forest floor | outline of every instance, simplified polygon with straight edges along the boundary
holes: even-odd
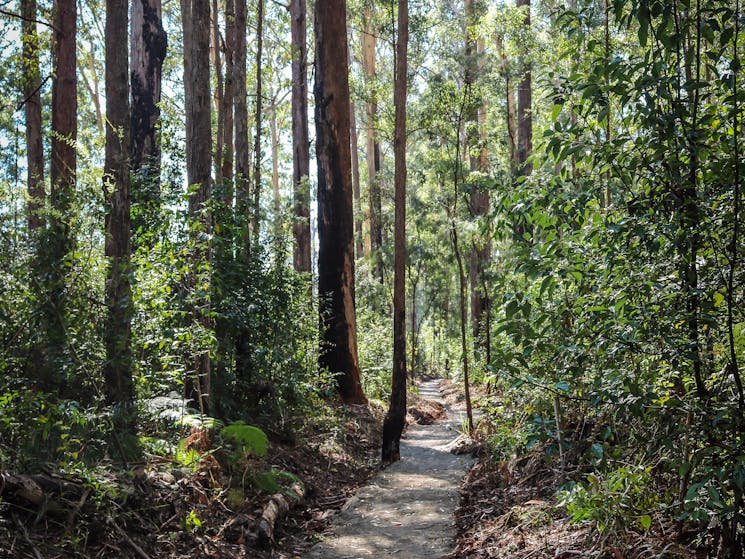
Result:
[[[445,381],[423,381],[409,408],[408,426],[401,445],[402,460],[380,471],[380,453],[383,406],[335,406],[300,425],[292,441],[272,440],[268,457],[248,463],[245,471],[288,471],[305,485],[305,497],[279,521],[271,541],[261,542],[255,530],[272,495],[251,489],[238,472],[228,470],[218,453],[205,452],[194,470],[185,470],[172,460],[154,457],[126,472],[114,473],[106,469],[38,474],[46,493],[37,504],[0,498],[0,558],[46,559],[115,557],[125,559],[242,559],[333,559],[393,556],[408,559],[449,557],[453,559],[691,558],[705,557],[679,541],[680,528],[656,515],[651,531],[624,530],[601,537],[587,525],[573,525],[566,510],[557,502],[557,490],[569,481],[581,479],[584,473],[568,456],[564,468],[548,458],[540,445],[525,455],[500,462],[488,458],[483,441],[476,447],[482,451],[480,459],[450,453],[464,422],[462,386]],[[0,471],[0,496],[5,491],[13,476]],[[475,403],[485,395],[475,393]]]
[[[648,531],[635,526],[633,517],[627,517],[627,525],[617,525],[601,533],[594,522],[573,523],[569,513],[558,497],[559,489],[584,479],[588,472],[587,464],[583,465],[578,453],[586,441],[572,440],[574,450],[565,453],[563,465],[557,456],[549,457],[545,445],[538,444],[525,454],[500,461],[488,457],[485,445],[478,460],[466,475],[460,490],[460,502],[456,512],[457,535],[455,549],[448,559],[701,559],[712,556],[692,545],[694,532],[687,532],[678,522],[650,510],[651,525]],[[622,512],[623,507],[609,495],[603,498],[607,516]],[[488,421],[476,427],[482,445],[489,428]]]
[[[337,521],[367,507],[371,492],[379,491],[397,474],[403,484],[418,492],[420,504],[409,502],[410,496],[402,497],[398,487],[391,488],[405,510],[393,512],[368,527],[380,532],[385,524],[395,532],[405,533],[405,523],[420,523],[425,510],[432,529],[420,531],[421,541],[409,545],[425,549],[437,540],[438,549],[449,550],[454,535],[453,512],[457,504],[459,483],[469,462],[431,446],[442,445],[456,437],[461,420],[457,411],[447,422],[435,422],[445,414],[442,406],[431,400],[440,397],[435,383],[427,382],[409,408],[409,427],[402,445],[403,461],[380,473],[380,455],[383,408],[380,404],[332,407],[299,425],[290,441],[271,436],[268,457],[250,460],[243,472],[230,468],[218,448],[211,451],[211,441],[194,440],[195,446],[204,443],[203,456],[189,468],[171,458],[152,456],[122,472],[103,464],[98,468],[61,471],[45,468],[34,476],[0,471],[0,558],[53,559],[115,557],[125,559],[186,559],[209,558],[294,559],[305,556],[314,544],[331,541],[328,535]],[[251,489],[245,478],[251,471],[287,471],[303,483],[305,498],[279,520],[271,541],[260,541],[256,529],[272,494]],[[44,493],[36,503],[24,499],[30,492],[7,489],[10,483],[28,479],[41,484]],[[321,547],[311,552],[311,557],[338,557],[320,554]],[[380,501],[382,515],[392,507]],[[425,479],[432,483],[430,490],[421,485]],[[397,556],[416,558],[408,552]],[[188,438],[199,439],[199,431]]]
[[[319,409],[316,415],[300,423],[290,439],[270,435],[269,453],[264,459],[252,458],[241,470],[229,467],[222,451],[207,440],[197,462],[188,467],[171,457],[149,456],[122,472],[105,464],[61,471],[49,464],[33,475],[22,472],[0,472],[0,558],[28,559],[86,559],[114,557],[124,559],[182,559],[215,558],[223,559],[297,557],[314,543],[313,535],[326,529],[334,512],[342,507],[351,494],[379,471],[383,408],[379,405],[342,405]],[[253,473],[273,471],[289,472],[304,485],[305,498],[278,521],[272,541],[259,542],[256,528],[272,493],[253,488],[250,480]],[[20,483],[42,484],[43,496],[14,485]],[[190,437],[198,447],[200,432],[193,432]]]

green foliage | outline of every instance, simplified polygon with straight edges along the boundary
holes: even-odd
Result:
[[[362,376],[363,389],[368,398],[383,400],[387,398],[390,391],[392,371],[392,348],[390,340],[392,329],[392,318],[384,315],[378,310],[385,304],[385,293],[381,291],[381,286],[365,267],[358,276],[358,282],[361,298],[365,301],[365,305],[359,305],[357,314],[359,357]]]
[[[91,462],[103,458],[111,432],[112,425],[108,416],[95,410],[81,408],[80,404],[70,400],[58,401],[44,393],[21,389],[0,393],[0,469],[19,468],[23,471],[36,470],[42,464],[51,464],[59,468],[67,468],[87,461]]]
[[[617,468],[606,473],[588,474],[584,483],[573,484],[567,489],[559,491],[557,495],[560,506],[565,506],[573,523],[592,522],[601,534],[616,533],[625,529],[649,530],[652,523],[652,516],[659,505],[658,498],[652,485],[649,467],[626,466]]]
[[[299,478],[290,472],[283,470],[273,468],[265,472],[255,472],[251,478],[253,486],[258,490],[265,493],[275,493],[280,492],[290,495],[294,495],[286,489],[283,485],[291,484],[299,481]]]
[[[238,449],[243,456],[254,455],[261,458],[266,456],[268,449],[268,439],[265,433],[260,429],[253,426],[247,425],[242,421],[236,421],[226,426],[220,430],[220,435],[224,440],[233,442],[238,444]]]
[[[218,370],[213,387],[218,414],[230,418],[250,417],[254,423],[286,422],[293,414],[314,407],[320,393],[326,388],[324,377],[317,373],[318,339],[316,310],[309,296],[307,279],[287,268],[280,256],[268,266],[263,263],[264,255],[254,253],[250,262],[237,262],[224,271],[216,298],[215,310],[217,327],[223,334],[217,348],[216,361]]]
[[[197,471],[199,460],[205,455],[195,448],[188,445],[188,439],[182,439],[177,446],[173,455],[173,459],[180,465],[190,469],[193,473]]]
[[[188,533],[192,533],[198,530],[202,525],[202,521],[198,516],[195,510],[192,509],[189,513],[184,520],[183,524],[184,528]]]

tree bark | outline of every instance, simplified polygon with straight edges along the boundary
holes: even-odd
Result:
[[[415,377],[417,366],[418,341],[417,338],[417,320],[416,305],[417,297],[418,277],[417,280],[411,282],[410,299],[411,297],[411,327],[410,332],[411,338],[410,375],[410,379],[412,383],[415,381]],[[409,276],[411,280],[411,274],[409,271]]]
[[[346,15],[346,0],[317,0],[315,7],[315,40],[316,54],[315,113],[317,142],[319,259],[318,263],[321,328],[325,344],[319,360],[320,367],[336,375],[339,393],[344,401],[350,403],[365,403],[366,399],[361,386],[361,376],[358,362],[355,308],[353,216],[349,126],[350,108],[347,62]]]
[[[293,228],[294,240],[293,263],[296,271],[310,273],[311,269],[310,191],[309,174],[310,165],[308,111],[307,58],[307,30],[306,19],[307,13],[306,0],[291,0],[290,6],[292,49],[292,123],[293,145],[293,182],[294,216]]]
[[[225,37],[223,57],[225,70],[222,102],[220,111],[222,123],[222,140],[221,169],[220,176],[222,180],[221,200],[228,206],[232,204],[233,195],[232,180],[233,182],[234,130],[233,112],[235,89],[235,66],[234,62],[236,29],[235,20],[235,0],[225,0]]]
[[[130,206],[129,139],[130,117],[129,109],[128,32],[126,23],[128,18],[128,2],[124,0],[106,0],[105,47],[106,137],[104,179],[104,198],[106,207],[105,224],[105,254],[108,266],[105,288],[107,314],[104,338],[107,359],[104,368],[106,399],[109,404],[123,404],[128,407],[134,402],[134,388],[132,376],[131,324],[132,316],[130,276],[131,232]]]
[[[218,0],[212,0],[211,33],[210,52],[212,59],[212,64],[215,74],[215,87],[213,92],[214,104],[214,109],[217,116],[217,127],[215,136],[214,171],[215,179],[215,190],[219,192],[222,188],[222,180],[221,176],[222,170],[223,147],[224,133],[224,120],[223,105],[224,91],[223,70],[221,52],[221,40],[219,25],[219,13]]]
[[[263,95],[262,91],[263,79],[262,64],[264,13],[265,0],[257,0],[257,40],[256,63],[256,88],[255,111],[254,164],[252,222],[252,244],[258,247],[260,228],[260,204],[261,182],[261,168],[262,158],[261,145],[262,109]]]
[[[458,269],[459,289],[460,325],[461,340],[462,362],[464,378],[464,387],[468,428],[468,432],[471,433],[474,427],[473,422],[472,407],[470,395],[469,363],[468,354],[468,348],[466,331],[467,317],[467,303],[466,301],[467,283],[462,254],[460,250],[456,226],[454,218],[451,218],[451,228],[450,233],[457,265]]]
[[[360,259],[364,254],[363,222],[361,208],[361,196],[359,166],[358,141],[358,134],[356,121],[355,106],[353,102],[350,102],[350,143],[353,186],[355,217],[355,237],[356,257]]]
[[[276,95],[272,95],[272,102],[270,107],[269,116],[271,146],[272,172],[271,180],[272,184],[273,202],[275,239],[278,241],[281,237],[282,233],[282,224],[281,205],[279,181],[279,135],[277,119],[277,102]]]
[[[209,327],[209,299],[208,290],[199,290],[204,294],[196,296],[196,288],[199,283],[209,282],[210,258],[209,242],[201,239],[200,231],[208,238],[211,231],[211,220],[206,206],[210,198],[211,185],[210,181],[211,153],[212,146],[211,129],[209,51],[210,35],[210,9],[209,0],[181,0],[184,35],[184,80],[186,115],[186,156],[187,178],[190,189],[188,208],[189,218],[200,225],[192,227],[191,250],[192,271],[187,279],[191,299],[189,313],[192,324],[199,324],[203,327]],[[196,402],[201,412],[207,413],[209,409],[211,367],[208,348],[198,347],[194,352],[188,367],[189,373],[185,381],[186,397]]]
[[[132,196],[132,203],[141,208],[142,214],[136,212],[133,222],[133,231],[137,232],[141,227],[145,227],[160,209],[160,178],[161,154],[159,133],[162,69],[167,49],[167,36],[162,24],[161,0],[135,0],[132,4],[131,25],[131,116],[129,152],[133,183]]]
[[[365,27],[362,34],[363,70],[365,75],[366,85],[369,95],[366,105],[367,125],[367,159],[369,198],[370,252],[375,260],[374,267],[381,284],[384,280],[381,252],[382,244],[382,204],[379,173],[381,168],[380,148],[376,132],[378,107],[375,90],[376,68],[376,32],[374,28],[372,3],[367,2],[364,10]]]
[[[44,227],[45,222],[43,212],[46,195],[44,187],[44,157],[42,137],[42,115],[40,90],[41,84],[39,53],[40,48],[36,22],[37,14],[37,5],[36,0],[21,0],[21,12],[24,19],[22,23],[22,41],[23,93],[26,100],[24,108],[25,116],[27,156],[27,192],[28,196],[27,215],[27,222],[29,231],[34,232]]]
[[[246,34],[247,14],[246,0],[236,0],[235,11],[234,105],[235,143],[235,178],[236,210],[241,233],[240,246],[236,252],[243,257],[247,255],[250,244],[248,226],[250,207],[249,179],[250,167],[249,155],[248,122],[247,87],[246,83],[247,73],[247,62],[246,58],[247,40]]]
[[[267,546],[274,541],[274,536],[277,525],[288,513],[294,505],[302,502],[306,492],[304,487],[301,483],[297,482],[292,485],[286,494],[278,493],[273,495],[263,509],[262,513],[256,525],[256,530],[258,538],[258,542],[260,546]]]
[[[392,389],[389,409],[385,418],[383,428],[382,459],[383,463],[389,463],[400,459],[400,439],[405,423],[407,401],[406,338],[405,276],[406,266],[406,142],[407,138],[406,123],[408,21],[408,0],[399,0],[398,4],[397,39],[395,53],[394,101],[395,107],[394,140],[395,164],[395,226],[394,249],[394,291],[393,298],[394,324]]]
[[[531,175],[532,167],[526,163],[532,152],[532,64],[527,60],[522,66],[522,76],[518,86],[518,104],[517,157],[518,171],[521,176]],[[529,32],[531,24],[531,5],[530,0],[515,0],[518,8],[525,7],[523,25]],[[524,55],[530,56],[529,52]]]
[[[47,333],[47,349],[42,382],[51,388],[62,380],[59,372],[67,341],[65,318],[67,268],[64,263],[73,246],[69,227],[70,209],[76,182],[77,98],[76,59],[76,0],[57,0],[54,5],[53,61],[54,75],[52,86],[52,124],[50,183],[50,201],[52,212],[50,219],[49,242],[43,249],[49,270],[47,277],[47,298],[44,304],[43,314]]]

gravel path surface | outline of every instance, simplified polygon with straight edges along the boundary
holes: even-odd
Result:
[[[333,520],[331,532],[306,555],[306,559],[346,559],[381,558],[391,555],[405,559],[438,559],[452,551],[454,532],[453,516],[458,500],[458,488],[466,470],[472,463],[471,457],[451,455],[445,447],[458,436],[466,412],[446,408],[448,418],[431,425],[410,425],[401,442],[401,459],[377,475],[369,485],[359,490],[345,505]],[[420,397],[440,401],[439,381],[426,381],[420,387]]]

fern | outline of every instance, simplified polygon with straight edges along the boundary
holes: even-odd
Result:
[[[242,421],[237,421],[225,427],[220,432],[221,436],[225,439],[231,440],[241,446],[246,454],[252,453],[259,457],[265,457],[268,450],[268,439],[266,434],[259,428],[253,426],[247,425]]]

